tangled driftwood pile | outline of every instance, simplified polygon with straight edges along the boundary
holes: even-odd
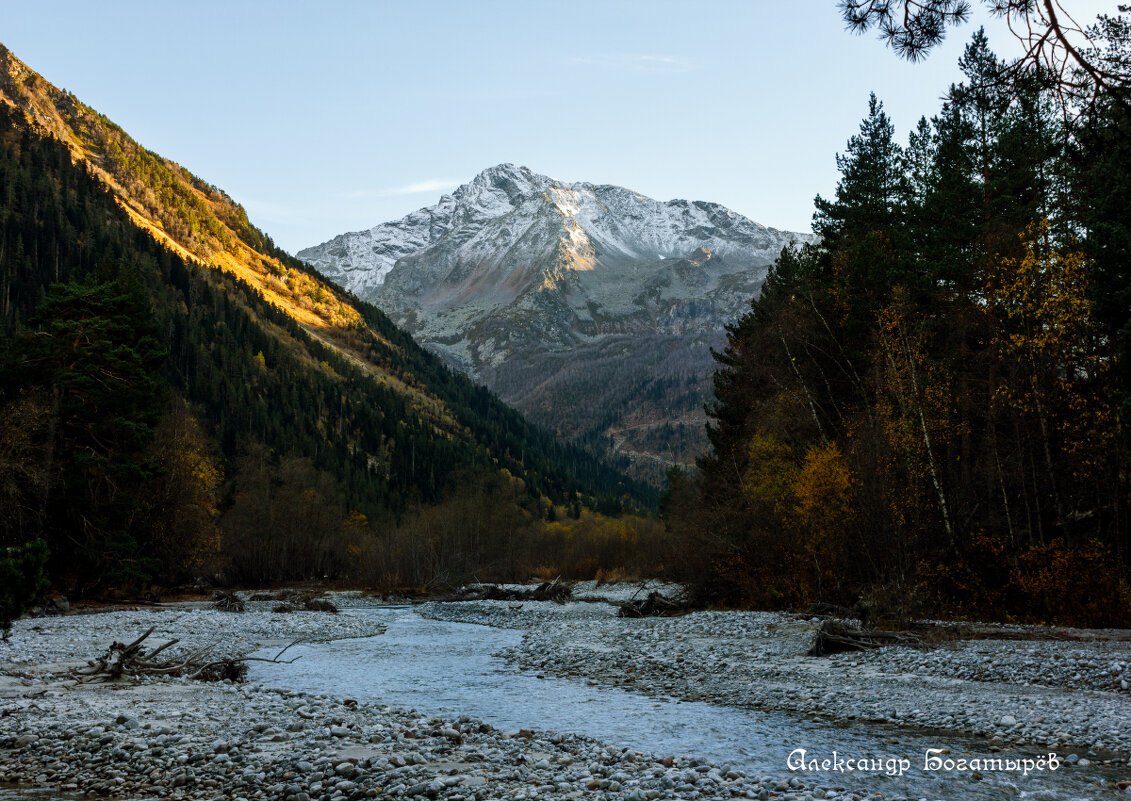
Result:
[[[157,659],[159,655],[181,640],[175,638],[149,651],[142,645],[154,631],[153,626],[130,644],[113,642],[105,654],[88,661],[87,667],[74,670],[71,675],[81,683],[103,682],[159,676],[183,677],[203,681],[221,681],[226,679],[236,682],[244,682],[248,670],[247,661],[281,662],[279,658],[290,646],[282,650],[273,660],[250,657],[224,657],[217,659],[211,658],[212,644],[171,658]]]
[[[909,632],[865,629],[836,620],[825,620],[816,633],[814,644],[808,652],[808,656],[821,656],[848,651],[866,650],[889,645],[919,645],[920,637]]]
[[[235,612],[245,612],[245,601],[233,592],[224,593],[219,591],[213,594],[214,608],[220,611]]]
[[[623,618],[638,618],[655,616],[664,617],[670,617],[686,614],[689,610],[687,601],[677,598],[669,598],[656,591],[651,591],[645,599],[629,601],[620,605],[617,615]]]

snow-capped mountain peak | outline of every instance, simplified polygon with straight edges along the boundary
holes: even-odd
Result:
[[[481,213],[485,218],[509,213],[526,199],[541,192],[549,179],[532,173],[528,168],[506,163],[489,168],[455,190],[452,196],[458,204]]]
[[[563,404],[577,404],[579,398],[606,398],[592,417],[606,420],[620,412],[629,417],[642,409],[631,393],[667,398],[668,389],[645,389],[657,380],[664,386],[709,386],[710,347],[721,345],[725,324],[735,319],[758,291],[769,266],[785,245],[811,237],[767,228],[716,203],[681,200],[660,202],[620,186],[560,181],[510,163],[488,168],[432,206],[365,231],[342,235],[297,256],[363,298],[374,302],[421,341],[544,424],[559,425]],[[678,402],[690,404],[682,425],[689,444],[699,439],[702,398],[697,389]],[[627,394],[613,402],[608,370],[615,360]],[[689,372],[699,376],[700,384],[688,384]]]
[[[485,255],[483,248],[509,247],[532,227],[553,224],[558,239],[570,253],[581,254],[590,250],[610,261],[679,259],[704,246],[722,256],[759,254],[756,260],[764,264],[786,242],[800,237],[768,229],[715,203],[675,200],[663,203],[618,186],[562,182],[506,162],[486,169],[435,204],[395,221],[360,232],[343,234],[324,244],[301,251],[298,256],[362,297],[374,300],[397,261],[443,244],[462,261]]]

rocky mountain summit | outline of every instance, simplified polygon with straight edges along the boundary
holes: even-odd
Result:
[[[431,207],[365,231],[345,234],[296,254],[320,272],[380,307],[421,342],[484,383],[534,419],[563,434],[581,439],[610,436],[616,449],[634,458],[637,475],[661,476],[669,464],[690,462],[703,444],[702,405],[709,391],[710,348],[722,344],[725,325],[739,316],[760,287],[767,270],[784,246],[810,237],[764,227],[716,203],[680,201],[659,202],[623,187],[562,182],[509,163],[485,170]]]

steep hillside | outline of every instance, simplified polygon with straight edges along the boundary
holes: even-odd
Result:
[[[786,244],[810,238],[763,227],[717,204],[679,200],[662,203],[620,187],[558,181],[506,163],[487,170],[431,207],[366,231],[343,235],[297,254],[318,271],[372,301],[450,363],[482,381],[534,419],[579,439],[610,438],[616,450],[634,456],[637,475],[659,478],[669,464],[689,462],[704,444],[702,407],[712,367],[710,348],[722,344],[725,325],[737,319],[758,291],[768,267]]]
[[[17,111],[4,116],[10,170],[3,200],[4,239],[0,246],[0,274],[5,330],[13,331],[30,318],[50,282],[94,274],[111,263],[128,262],[148,289],[165,332],[172,384],[203,409],[231,459],[249,441],[259,441],[280,452],[308,458],[335,477],[352,507],[369,513],[404,510],[409,502],[438,500],[461,470],[501,471],[520,479],[529,494],[565,504],[580,495],[592,504],[637,493],[616,471],[534,427],[484,389],[451,372],[376,309],[321,278],[278,249],[248,221],[243,209],[224,193],[134,142],[124,131],[68,93],[55,88],[0,46],[0,101]],[[38,153],[32,163],[22,159],[33,148]]]

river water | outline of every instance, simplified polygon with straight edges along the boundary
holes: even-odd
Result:
[[[502,730],[538,729],[589,735],[611,744],[660,755],[690,756],[741,769],[752,775],[786,778],[796,776],[808,784],[883,792],[888,797],[955,799],[1023,799],[1049,801],[1127,797],[1108,788],[1118,777],[1111,769],[1062,767],[1059,771],[1028,774],[983,772],[980,780],[967,773],[923,770],[926,749],[950,749],[944,759],[1037,757],[1048,752],[1011,749],[991,754],[985,742],[864,724],[848,727],[791,716],[667,698],[656,698],[617,688],[592,685],[582,679],[555,678],[518,670],[493,653],[521,642],[521,631],[426,619],[407,607],[380,607],[347,612],[377,618],[389,628],[378,637],[291,648],[286,657],[302,656],[292,664],[252,663],[251,680],[264,684],[415,709],[422,714],[453,717],[468,713]],[[808,759],[834,757],[908,759],[911,767],[901,775],[791,772],[786,761],[795,749],[806,748]]]

